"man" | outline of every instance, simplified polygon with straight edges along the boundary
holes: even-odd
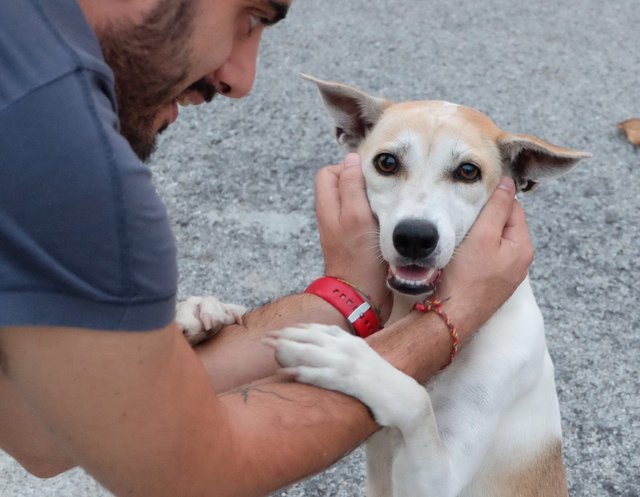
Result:
[[[244,97],[253,85],[258,44],[265,28],[285,17],[290,0],[76,0],[7,0],[0,21],[0,149],[3,179],[0,188],[0,447],[35,475],[49,477],[79,464],[116,495],[153,496],[259,496],[330,465],[378,429],[363,405],[343,395],[272,378],[277,367],[271,350],[260,343],[262,332],[298,322],[322,322],[348,327],[343,315],[322,299],[310,294],[292,295],[246,315],[242,329],[232,325],[195,353],[173,324],[176,287],[175,251],[167,217],[141,161],[153,152],[156,134],[177,118],[177,101],[208,102],[217,93],[231,97]],[[462,343],[509,297],[524,277],[533,255],[522,210],[514,200],[513,182],[504,180],[483,211],[455,262],[446,271],[439,290],[449,298],[444,307],[458,327]],[[349,280],[389,313],[390,297],[384,284],[385,272],[372,248],[361,246],[362,235],[376,228],[369,211],[358,157],[350,154],[343,165],[323,168],[317,177],[317,212],[327,274]],[[447,326],[436,314],[411,315],[367,341],[396,366],[423,381],[445,364],[452,348]]]

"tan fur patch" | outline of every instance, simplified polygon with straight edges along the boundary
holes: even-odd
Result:
[[[384,118],[374,130],[375,136],[366,142],[374,146],[388,136],[399,136],[407,129],[415,129],[415,135],[421,137],[425,144],[425,149],[429,150],[432,144],[446,136],[459,137],[466,145],[472,154],[464,158],[481,166],[484,181],[489,192],[493,191],[503,173],[502,161],[497,141],[503,133],[490,118],[475,109],[442,101],[417,101],[394,104],[387,108]]]
[[[566,477],[563,464],[561,442],[558,440],[547,446],[527,467],[523,467],[520,471],[510,472],[498,478],[496,496],[513,497],[568,497]]]

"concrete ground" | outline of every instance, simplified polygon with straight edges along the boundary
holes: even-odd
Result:
[[[507,130],[536,134],[558,144],[591,152],[595,155],[568,175],[523,199],[537,252],[530,275],[546,322],[550,352],[555,362],[565,439],[564,454],[573,497],[640,496],[640,404],[638,370],[640,343],[640,311],[638,234],[640,223],[640,150],[632,147],[616,129],[616,122],[640,115],[640,11],[635,0],[594,0],[513,2],[509,0],[371,0],[329,1],[297,0],[286,22],[265,35],[257,82],[251,96],[243,101],[216,101],[213,105],[184,111],[179,122],[164,135],[152,166],[159,191],[168,205],[180,249],[181,295],[208,293],[252,307],[302,288],[322,271],[314,215],[314,172],[321,166],[341,159],[315,88],[296,77],[299,72],[342,81],[393,99],[444,99],[480,108]],[[5,455],[0,455],[0,497],[96,497],[110,495],[83,473],[76,471],[45,481],[30,477]],[[351,497],[364,495],[364,457],[360,449],[322,474],[274,494],[285,497]]]

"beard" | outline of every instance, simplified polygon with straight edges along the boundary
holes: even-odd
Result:
[[[189,44],[194,27],[195,15],[195,0],[160,0],[140,23],[124,22],[106,25],[97,31],[106,63],[110,66],[115,78],[115,87],[120,125],[120,132],[127,140],[138,157],[145,162],[156,149],[157,135],[165,129],[169,123],[156,123],[160,112],[178,96],[179,85],[185,83],[190,67],[190,53]],[[216,90],[204,78],[188,88],[198,91],[210,101]]]

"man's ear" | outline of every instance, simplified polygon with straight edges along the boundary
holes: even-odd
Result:
[[[383,99],[370,96],[354,88],[342,84],[320,80],[301,73],[301,77],[316,84],[322,96],[324,103],[336,126],[336,140],[349,151],[355,151],[360,143],[377,122],[385,109],[391,103]]]
[[[517,190],[526,192],[534,189],[542,181],[560,176],[574,167],[579,160],[592,156],[588,153],[569,149],[553,145],[533,136],[525,135],[504,133],[498,140],[498,146],[501,152],[505,173],[510,174],[514,180]]]

